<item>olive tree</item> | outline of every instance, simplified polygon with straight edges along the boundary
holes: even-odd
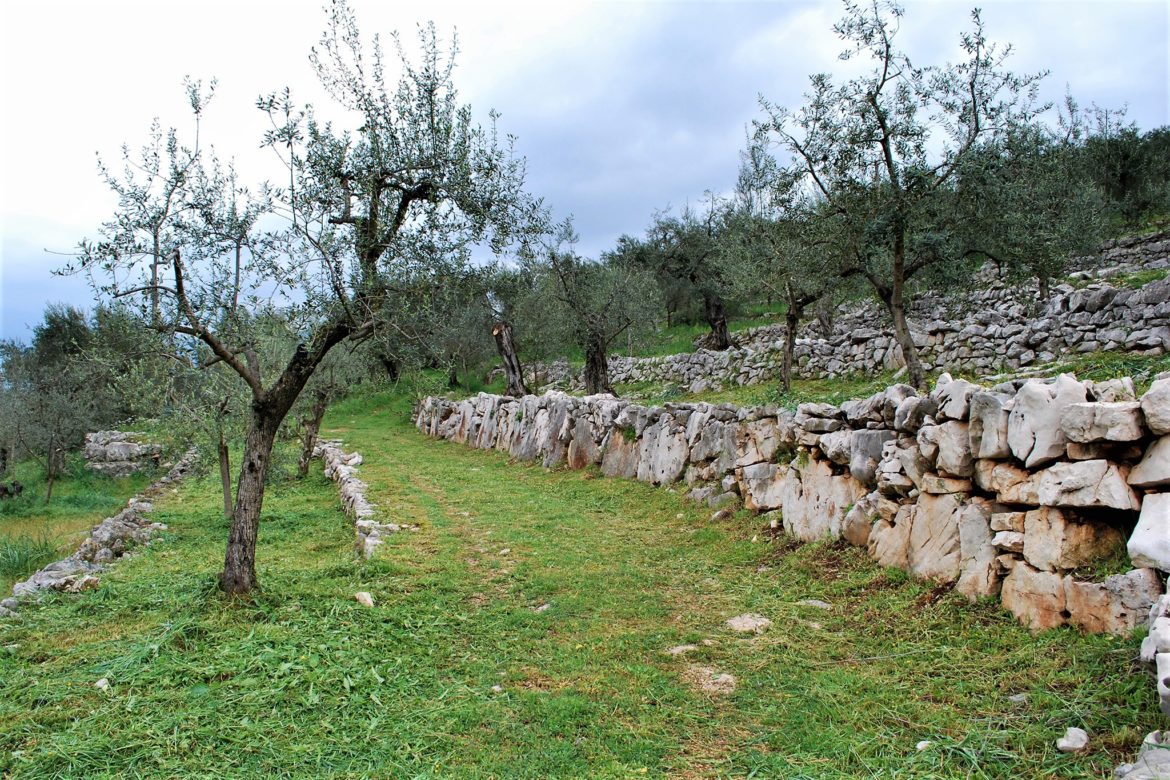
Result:
[[[708,341],[712,349],[722,351],[731,346],[727,306],[727,300],[731,287],[718,260],[727,239],[728,205],[709,193],[700,209],[685,205],[676,216],[668,212],[657,213],[642,242],[634,242],[627,238],[619,243],[617,250],[623,257],[643,264],[658,280],[662,296],[667,300],[681,298],[689,303],[701,303],[703,319],[710,328]],[[677,305],[667,308],[668,319]]]
[[[825,204],[801,186],[802,177],[799,170],[783,167],[758,144],[752,143],[743,154],[729,236],[720,258],[724,273],[745,294],[763,288],[785,305],[785,341],[781,377],[784,392],[790,391],[796,334],[808,307],[841,290],[848,282],[841,275],[843,263],[840,227],[834,214],[825,210]]]
[[[558,230],[558,242],[549,248],[544,259],[545,276],[543,288],[549,303],[560,315],[561,340],[579,347],[584,353],[585,363],[583,375],[586,390],[589,394],[606,393],[615,394],[608,374],[608,351],[616,339],[632,329],[637,330],[652,326],[658,305],[654,280],[645,270],[625,264],[605,255],[598,261],[583,258],[570,249],[564,249],[562,244],[576,241],[571,226],[567,221]]]
[[[534,274],[524,267],[497,263],[485,270],[485,288],[483,298],[491,317],[490,329],[505,375],[505,396],[522,397],[530,392],[524,377],[515,330],[518,318],[522,317],[523,304],[534,292]]]
[[[32,344],[28,346],[12,341],[0,342],[0,446],[5,453],[4,461],[31,458],[43,468],[46,480],[45,504],[51,501],[54,485],[66,466],[66,455],[80,446],[86,433],[111,422],[107,378],[99,375],[85,354],[94,334],[83,312],[73,307],[49,304],[44,314],[43,322],[34,328]]]
[[[987,41],[979,11],[972,11],[973,28],[959,37],[962,60],[944,65],[918,66],[894,42],[903,10],[890,0],[846,1],[846,15],[833,29],[849,46],[841,58],[865,57],[873,64],[869,73],[836,85],[829,74],[813,75],[806,103],[795,111],[760,100],[766,118],[756,123],[757,137],[780,146],[849,232],[853,246],[850,273],[865,277],[887,310],[912,383],[923,387],[925,377],[906,319],[907,281],[931,265],[962,261],[970,251],[950,228],[955,184],[962,164],[981,141],[1030,116],[1040,75],[1019,76],[1003,68],[1011,47],[1000,47]]]
[[[323,361],[337,345],[370,337],[397,315],[390,303],[398,277],[435,270],[436,284],[446,277],[442,269],[466,262],[466,246],[476,243],[500,250],[535,207],[523,192],[524,165],[508,140],[497,137],[494,113],[486,127],[474,122],[470,108],[460,103],[452,81],[456,44],[442,45],[432,25],[419,30],[420,55],[414,60],[394,36],[399,72],[396,84],[387,71],[395,59],[385,55],[379,38],[364,46],[353,14],[343,1],[330,5],[327,29],[309,57],[326,92],[353,120],[350,130],[319,119],[311,107],[297,105],[288,89],[257,101],[273,124],[262,141],[283,161],[282,186],[261,186],[255,196],[236,194],[260,205],[260,215],[246,227],[251,239],[239,241],[213,228],[216,215],[231,214],[231,208],[210,208],[201,200],[223,190],[211,185],[213,165],[198,139],[183,144],[176,133],[153,132],[142,161],[127,154],[125,173],[111,179],[120,202],[115,218],[102,226],[99,239],[81,244],[80,267],[93,274],[105,294],[134,298],[146,305],[148,326],[197,342],[239,378],[249,394],[245,439],[220,588],[228,594],[247,594],[257,586],[255,551],[267,474],[278,429]],[[231,318],[237,266],[243,288],[278,303],[297,340],[279,369],[265,376],[248,357],[249,347]],[[207,104],[196,83],[189,92],[197,121]]]
[[[962,208],[973,246],[1015,277],[1036,279],[1040,301],[1048,300],[1051,279],[1063,277],[1070,257],[1094,252],[1104,234],[1108,204],[1105,195],[1096,185],[1082,153],[1083,135],[1075,113],[1069,114],[1059,130],[1034,123],[1011,127],[1001,139],[967,161],[961,175],[960,197],[966,202]]]

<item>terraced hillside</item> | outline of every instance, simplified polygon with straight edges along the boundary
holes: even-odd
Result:
[[[54,598],[0,628],[0,765],[12,777],[698,777],[1101,777],[1130,755],[1155,724],[1154,688],[1133,666],[1138,642],[1059,630],[1032,635],[992,604],[977,605],[876,566],[855,549],[824,544],[797,549],[742,515],[717,524],[681,495],[631,482],[509,463],[505,456],[423,439],[408,423],[408,398],[383,396],[348,402],[327,417],[327,432],[363,454],[362,474],[381,518],[418,525],[418,531],[393,534],[368,563],[354,555],[352,529],[324,477],[274,485],[266,506],[258,559],[264,592],[252,603],[226,604],[214,589],[226,531],[212,483],[195,479],[155,512],[170,528],[166,541],[120,563],[95,592]],[[1091,750],[1073,757],[1053,746],[1068,726],[1084,726],[1092,736]],[[746,613],[770,619],[759,633],[734,631],[726,621]],[[373,608],[354,601],[359,590],[373,594]]]

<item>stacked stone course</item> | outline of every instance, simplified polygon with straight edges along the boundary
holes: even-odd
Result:
[[[1129,378],[1084,383],[1066,374],[1051,380],[1018,380],[987,388],[944,374],[929,394],[898,384],[870,397],[839,405],[804,403],[795,411],[697,403],[646,407],[605,395],[577,397],[557,392],[517,399],[485,394],[461,401],[429,397],[415,408],[415,425],[427,435],[554,466],[598,467],[602,473],[658,484],[687,483],[690,497],[726,514],[728,505],[740,502],[800,540],[841,539],[862,547],[879,563],[953,586],[968,599],[996,598],[1025,625],[1037,630],[1069,625],[1084,631],[1124,634],[1150,626],[1142,657],[1156,668],[1163,709],[1170,715],[1170,600],[1163,585],[1170,568],[1170,375],[1159,378],[1139,400]]]
[[[1046,301],[1036,301],[1036,290],[1001,280],[993,269],[985,269],[971,291],[948,295],[926,292],[915,297],[907,312],[911,333],[926,371],[943,369],[984,374],[996,371],[1017,371],[1073,354],[1118,350],[1153,356],[1170,353],[1170,278],[1151,281],[1139,289],[1112,286],[1107,279],[1121,273],[1170,267],[1170,232],[1106,243],[1098,255],[1076,259],[1074,277],[1091,282],[1078,289],[1068,284],[1055,285]],[[693,392],[772,381],[780,377],[785,334],[779,323],[735,334],[736,345],[725,351],[698,349],[693,352],[650,358],[610,356],[610,378],[614,383],[674,383]],[[869,300],[839,310],[828,333],[818,322],[804,326],[794,345],[795,373],[801,377],[833,377],[896,370],[905,365],[885,310]],[[553,364],[536,371],[536,379],[580,390],[582,377],[567,371],[566,364]]]
[[[579,398],[558,392],[516,399],[484,394],[461,402],[429,397],[416,411],[416,425],[428,434],[486,449],[501,449],[520,459],[579,468],[597,464],[603,474],[662,484],[686,481],[693,497],[718,508],[735,500],[770,517],[802,541],[841,537],[868,550],[878,562],[954,585],[971,600],[996,595],[1023,623],[1038,629],[1070,624],[1092,631],[1127,633],[1144,622],[1170,568],[1170,378],[1158,380],[1139,402],[1129,379],[1082,383],[1070,375],[985,388],[944,374],[932,393],[921,395],[908,385],[896,385],[869,398],[840,404],[802,404],[795,413],[766,406],[748,409],[702,403],[645,407],[605,395]],[[1128,554],[1137,568],[1088,582],[1083,574]]]
[[[376,506],[368,501],[366,495],[369,486],[358,477],[358,467],[364,462],[361,454],[356,452],[346,453],[341,449],[341,441],[319,441],[313,450],[313,457],[323,459],[325,476],[337,484],[340,498],[344,510],[354,521],[356,550],[364,557],[369,559],[383,542],[385,536],[403,530],[415,530],[413,526],[376,521]]]
[[[161,445],[141,441],[143,434],[134,432],[108,431],[100,431],[86,434],[83,453],[88,469],[107,476],[118,478],[128,476],[158,465],[162,452]]]
[[[152,499],[164,490],[186,478],[193,468],[197,457],[195,449],[191,449],[171,467],[167,473],[141,493],[132,497],[121,511],[96,525],[74,554],[45,566],[27,579],[13,585],[13,595],[0,601],[0,617],[16,617],[22,601],[39,598],[40,592],[49,590],[75,593],[98,588],[100,583],[98,575],[117,560],[130,553],[139,546],[149,544],[156,535],[167,528],[165,524],[151,521],[148,516],[153,509]]]

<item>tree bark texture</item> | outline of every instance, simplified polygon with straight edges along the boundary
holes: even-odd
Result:
[[[610,393],[615,395],[608,376],[608,364],[605,339],[594,334],[587,341],[585,349],[586,357],[584,372],[585,387],[588,394]]]
[[[254,407],[245,443],[244,454],[237,486],[236,499],[225,557],[225,563],[220,582],[221,589],[229,595],[245,595],[258,585],[255,567],[255,550],[266,479],[276,434],[283,414],[278,415],[269,408]]]
[[[318,392],[315,398],[313,407],[309,415],[304,416],[301,421],[302,431],[302,448],[298,462],[298,476],[303,479],[308,473],[313,453],[317,443],[321,424],[328,405],[328,394],[324,392]]]
[[[1050,285],[1048,275],[1042,273],[1038,275],[1038,299],[1041,304],[1046,303],[1050,296]]]
[[[47,467],[46,471],[47,485],[47,490],[44,503],[48,505],[51,500],[55,480],[59,469],[58,462],[56,455],[56,441],[55,436],[50,438],[46,461]]]
[[[711,329],[711,335],[712,349],[719,351],[727,350],[731,345],[726,308],[724,302],[720,296],[712,294],[704,295],[704,316]]]
[[[782,369],[782,384],[784,392],[789,392],[791,388],[792,371],[794,352],[794,344],[802,312],[796,307],[790,304],[787,310],[785,318],[785,342]]]
[[[225,437],[222,429],[219,430],[218,456],[223,499],[224,517],[231,519],[233,508],[229,452]]]
[[[397,382],[400,377],[401,366],[397,359],[387,354],[379,354],[378,359],[385,370],[389,379],[393,382]]]
[[[904,294],[905,282],[905,268],[904,243],[900,235],[896,240],[893,270],[889,294],[882,296],[893,322],[895,337],[900,347],[907,367],[909,383],[919,390],[927,390],[926,378],[906,319]]]
[[[518,357],[511,325],[505,321],[500,321],[493,326],[492,331],[498,352],[502,361],[506,379],[506,387],[503,395],[515,397],[521,397],[530,393],[524,381],[522,367]]]

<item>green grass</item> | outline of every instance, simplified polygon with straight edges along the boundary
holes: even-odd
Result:
[[[24,578],[52,560],[57,556],[57,545],[45,535],[36,537],[25,535],[10,537],[0,537],[0,577],[5,581],[16,581]],[[9,594],[5,591],[4,598]]]
[[[614,344],[611,351],[634,357],[658,357],[695,351],[694,340],[711,332],[709,325],[703,321],[680,323],[659,330],[630,345],[626,345],[620,340]],[[743,311],[729,320],[729,331],[734,333],[780,322],[786,306],[780,303],[767,304],[762,302],[745,305]],[[568,358],[576,365],[583,365],[584,357],[580,349],[575,349]]]
[[[1138,271],[1112,276],[1107,279],[1109,283],[1117,287],[1124,287],[1132,289],[1140,289],[1151,282],[1165,279],[1170,273],[1170,269],[1163,268]]]
[[[1133,378],[1136,391],[1139,395],[1145,392],[1158,374],[1170,371],[1170,355],[1154,356],[1144,356],[1122,351],[1103,351],[1071,355],[1042,367],[1031,367],[1038,376],[1054,376],[1060,373],[1071,373],[1081,380],[1103,381],[1108,379],[1127,376]]]
[[[55,480],[51,502],[45,504],[46,484],[43,469],[31,461],[17,465],[7,480],[17,479],[25,486],[21,496],[0,501],[0,599],[10,595],[12,585],[46,563],[70,553],[77,547],[94,525],[118,511],[130,497],[147,486],[152,476],[143,474],[121,479],[113,479],[88,472],[77,463],[71,464],[70,472]],[[10,566],[4,563],[5,558],[14,561]],[[28,569],[34,559],[39,562]]]
[[[363,453],[362,475],[383,518],[419,525],[419,531],[395,535],[369,563],[354,558],[351,524],[339,513],[334,488],[319,474],[270,488],[256,559],[264,591],[251,603],[228,603],[214,590],[226,532],[211,481],[192,481],[157,505],[155,517],[171,526],[163,541],[118,564],[94,593],[52,597],[14,624],[0,624],[0,772],[15,777],[629,778],[633,777],[928,778],[1100,777],[1128,756],[1158,723],[1155,688],[1133,665],[1138,641],[1056,630],[1033,636],[991,602],[971,606],[951,592],[875,566],[860,550],[835,544],[798,545],[770,537],[746,514],[720,525],[675,492],[585,472],[551,471],[449,443],[424,440],[404,419],[410,398],[387,395],[350,400],[329,413],[325,431]],[[735,675],[739,686],[730,697],[711,696],[692,686],[692,664]],[[752,610],[776,621],[770,632],[746,638],[724,628],[725,619]],[[1093,734],[1092,750],[1078,757],[1057,753],[1053,743],[1072,724]],[[359,589],[372,592],[376,606],[366,610],[352,599]],[[685,642],[699,647],[679,658],[661,652]],[[828,612],[798,603],[812,597],[834,605]],[[106,694],[93,686],[103,676],[112,686]],[[1027,692],[1024,706],[1007,697]]]
[[[901,381],[906,381],[904,376],[896,378],[893,371],[873,375],[851,375],[837,378],[793,379],[791,392],[781,392],[778,380],[757,385],[733,386],[691,394],[675,383],[646,382],[618,384],[615,389],[621,397],[651,405],[660,405],[666,402],[685,403],[729,403],[744,407],[772,404],[791,409],[804,402],[819,402],[837,405],[847,400],[867,397]],[[1028,376],[1046,377],[1064,373],[1073,373],[1078,379],[1099,381],[1124,376],[1133,378],[1137,394],[1144,393],[1158,374],[1170,371],[1170,355],[1152,357],[1114,351],[1072,355],[1049,364],[1024,368]],[[969,371],[955,370],[952,374],[981,384],[991,384],[998,380],[989,380]],[[929,380],[932,384],[938,372],[932,372]]]
[[[657,383],[651,382],[620,384],[615,387],[620,396],[648,404],[660,404],[668,401],[691,403],[697,402],[728,403],[743,407],[773,404],[792,409],[805,402],[821,402],[837,404],[850,399],[866,397],[882,390],[897,382],[892,371],[874,375],[852,375],[838,378],[794,379],[791,390],[786,393],[781,390],[778,380],[756,385],[732,386],[719,390],[710,390],[699,393],[689,393],[674,383]]]

